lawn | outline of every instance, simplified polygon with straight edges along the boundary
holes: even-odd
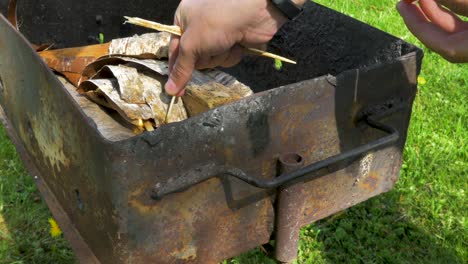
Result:
[[[468,108],[468,64],[458,65],[448,63],[425,48],[425,57],[404,155],[404,162],[400,180],[392,191],[302,229],[298,263],[468,263],[468,206],[466,194],[468,190]],[[4,130],[0,126],[0,263],[74,263],[74,256],[67,243],[61,236],[54,238],[49,234],[49,211],[42,201],[32,179],[25,170]],[[394,8],[395,0],[343,0],[339,1],[319,0],[319,2],[422,47],[420,43],[408,32]],[[268,259],[257,249],[236,258],[231,263],[275,263]]]

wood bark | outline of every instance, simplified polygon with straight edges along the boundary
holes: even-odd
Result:
[[[167,80],[168,70],[167,62],[155,60],[144,60],[128,57],[105,57],[87,66],[83,72],[83,78],[88,79],[80,84],[79,90],[95,102],[102,105],[116,110],[128,121],[136,125],[139,119],[146,121],[151,120],[156,127],[163,125],[171,98],[163,90],[164,84]],[[235,101],[252,94],[251,90],[231,76],[218,70],[211,70],[207,72],[194,71],[192,79],[186,87],[186,92],[182,99],[177,101],[168,117],[168,122],[175,122],[184,120],[189,116],[193,116],[202,113],[219,106]]]
[[[49,67],[63,75],[76,86],[79,86],[80,76],[85,67],[102,57],[115,55],[122,56],[132,56],[138,58],[142,58],[163,59],[168,57],[168,48],[170,36],[168,33],[150,33],[139,36],[112,40],[108,43],[78,47],[42,51],[38,53]]]
[[[144,74],[139,72],[135,68],[125,65],[106,65],[90,79],[82,83],[79,88],[92,100],[97,103],[115,110],[121,114],[126,120],[137,126],[140,120],[153,123],[157,127],[164,124],[166,114],[171,98],[163,90],[163,84],[160,76],[150,72]],[[174,104],[171,116],[169,117],[168,122],[175,122],[184,120],[188,117],[182,101],[179,101]]]
[[[63,74],[74,84],[78,86],[78,91],[86,96],[95,103],[115,110],[129,123],[141,129],[151,130],[152,126],[158,127],[166,123],[182,121],[189,117],[205,112],[221,105],[235,101],[252,94],[250,88],[241,83],[231,76],[219,70],[194,71],[191,80],[186,87],[186,92],[182,99],[176,100],[170,115],[166,117],[171,98],[164,91],[164,86],[169,74],[167,61],[161,59],[167,58],[170,35],[166,33],[152,33],[139,36],[114,40],[109,43],[82,47],[40,52],[41,56],[51,68]]]

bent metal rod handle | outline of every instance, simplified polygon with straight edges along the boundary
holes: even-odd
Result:
[[[387,135],[383,137],[352,149],[309,165],[297,170],[269,180],[261,179],[248,175],[240,169],[226,166],[219,166],[215,164],[208,164],[202,165],[185,173],[166,183],[158,183],[153,187],[151,197],[154,199],[159,199],[166,195],[173,193],[182,191],[198,183],[214,177],[235,177],[253,186],[264,189],[272,189],[295,182],[306,180],[308,175],[322,169],[344,161],[359,157],[364,154],[376,150],[394,143],[399,139],[399,132],[394,128],[377,121],[371,117],[365,117],[366,124],[375,129],[385,132]]]

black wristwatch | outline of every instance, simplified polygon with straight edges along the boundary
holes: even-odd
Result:
[[[271,0],[274,5],[289,19],[291,20],[298,16],[302,11],[302,8],[296,5],[290,0]]]

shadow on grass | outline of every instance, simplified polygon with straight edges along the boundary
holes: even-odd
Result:
[[[421,227],[414,224],[406,213],[404,207],[399,201],[404,198],[398,190],[394,190],[389,193],[384,194],[314,224],[304,227],[301,231],[301,237],[299,253],[299,258],[296,263],[437,263],[464,263],[462,258],[452,248],[443,245],[436,239],[435,235],[428,232]],[[257,249],[236,258],[231,262],[236,264],[259,263],[276,263],[267,258]]]
[[[399,202],[401,195],[397,190],[370,200],[334,217],[319,222],[304,229],[306,236],[308,232],[317,236],[316,244],[322,251],[322,257],[332,263],[459,263],[463,263],[462,258],[452,249],[442,245],[436,239],[435,235],[428,232],[421,227],[414,224],[409,216],[404,212],[404,208]],[[302,251],[308,245],[306,237],[302,244]]]
[[[2,126],[0,124],[0,263],[74,263],[74,255],[67,243],[62,237],[55,238],[50,235],[48,219],[51,215],[44,202],[42,202],[38,191],[31,176],[28,175],[19,158],[14,147],[6,135]]]

